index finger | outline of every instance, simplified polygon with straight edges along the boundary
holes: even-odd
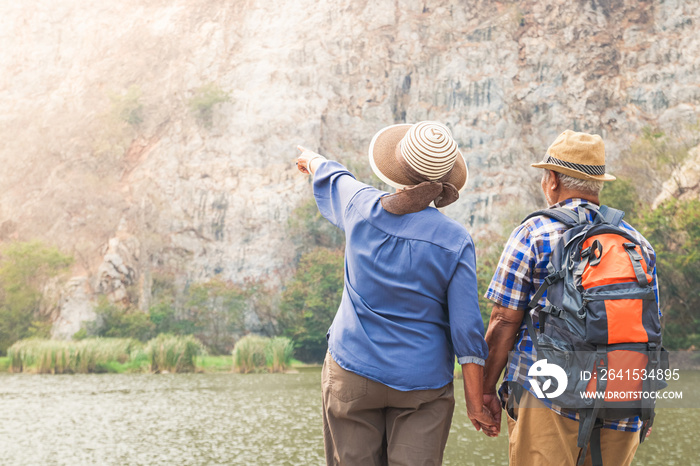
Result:
[[[306,149],[300,145],[297,145],[297,150],[301,151],[299,152],[304,152]]]

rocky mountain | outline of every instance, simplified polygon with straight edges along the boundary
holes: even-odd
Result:
[[[700,199],[700,146],[697,146],[689,151],[688,157],[681,166],[674,170],[669,180],[664,183],[661,193],[657,196],[654,202],[654,207],[671,198],[676,198],[681,200]]]
[[[449,124],[470,167],[469,190],[447,213],[467,225],[477,236],[528,203],[540,202],[532,162],[540,159],[551,141],[566,128],[602,134],[612,169],[644,126],[667,131],[697,123],[700,100],[700,13],[694,0],[604,0],[488,1],[398,0],[392,1],[262,0],[123,0],[119,2],[86,2],[75,0],[29,0],[0,3],[0,163],[0,240],[39,238],[75,255],[77,262],[56,314],[56,335],[70,335],[90,315],[92,299],[100,292],[115,300],[129,299],[125,288],[136,287],[146,307],[153,274],[167,272],[184,284],[216,277],[237,282],[253,277],[281,283],[293,267],[294,251],[285,226],[292,210],[310,197],[310,181],[294,170],[295,145],[301,144],[351,165],[363,180],[371,180],[365,156],[372,134],[387,124],[432,119]]]

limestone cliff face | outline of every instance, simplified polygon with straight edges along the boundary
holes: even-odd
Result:
[[[682,200],[700,199],[700,145],[688,151],[688,157],[680,167],[674,170],[669,180],[664,183],[661,193],[657,196],[654,202],[654,207],[656,207],[668,199],[675,198]]]
[[[478,233],[505,216],[514,204],[540,201],[530,163],[539,159],[556,135],[567,128],[599,133],[606,141],[611,166],[644,126],[670,127],[696,122],[700,104],[700,14],[695,1],[565,0],[506,2],[483,1],[399,0],[390,2],[302,0],[216,2],[208,0],[132,0],[88,3],[76,0],[35,0],[0,4],[0,120],[0,188],[0,240],[42,238],[74,253],[87,287],[71,285],[86,296],[102,291],[122,300],[119,281],[147,292],[150,273],[163,269],[189,282],[218,277],[231,281],[260,276],[279,281],[289,274],[293,253],[285,226],[294,207],[310,196],[310,182],[293,169],[294,148],[298,143],[361,168],[371,136],[386,124],[432,119],[448,123],[468,160],[470,177],[468,193],[446,212]],[[210,125],[200,120],[190,106],[197,93],[211,83],[231,97],[213,105]]]

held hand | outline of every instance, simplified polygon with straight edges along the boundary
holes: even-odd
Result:
[[[496,424],[496,421],[486,406],[482,406],[482,409],[480,413],[472,413],[468,411],[468,416],[477,431],[482,430],[488,437],[497,437],[500,431],[500,425]]]
[[[501,403],[497,393],[495,392],[491,392],[483,394],[483,400],[484,405],[488,410],[494,419],[496,423],[497,433],[500,433],[502,410]]]
[[[316,158],[321,158],[326,159],[322,156],[301,146],[297,146],[297,150],[301,152],[297,158],[296,165],[300,172],[305,174],[309,174],[312,172],[309,166],[310,161]]]
[[[462,364],[462,373],[464,381],[465,398],[467,411],[467,415],[477,431],[482,430],[488,437],[496,437],[500,431],[500,410],[493,409],[494,403],[484,397],[483,387],[484,379],[484,367],[475,363]],[[491,411],[495,411],[499,421],[498,423]],[[488,401],[491,406],[484,404]]]

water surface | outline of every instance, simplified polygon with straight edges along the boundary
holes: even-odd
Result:
[[[161,375],[139,374],[57,375],[0,374],[0,465],[140,465],[163,464],[324,465],[321,423],[320,368],[294,374],[171,374]],[[698,409],[658,409],[658,419],[651,438],[640,448],[635,465],[687,465],[699,461],[700,451]],[[507,437],[504,423],[502,436],[494,440],[475,432],[466,416],[462,387],[459,382],[455,388],[457,407],[445,456],[445,465],[507,465]]]

